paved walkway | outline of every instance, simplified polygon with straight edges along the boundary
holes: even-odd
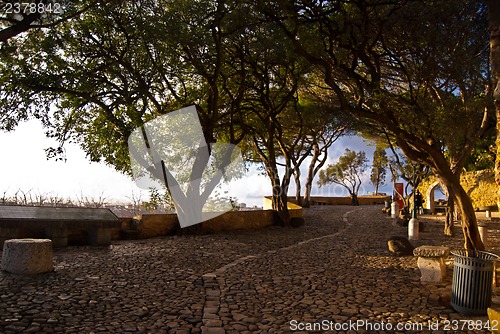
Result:
[[[448,306],[451,293],[451,274],[446,282],[438,284],[421,284],[415,257],[394,258],[387,253],[387,239],[393,235],[406,236],[405,228],[393,225],[392,220],[381,212],[380,207],[321,206],[305,210],[306,225],[295,229],[273,227],[263,230],[118,242],[107,248],[69,247],[55,252],[55,272],[29,277],[0,273],[0,333],[300,333],[314,332],[320,325],[318,332],[370,333],[379,332],[445,332],[446,327],[469,325],[461,320],[472,319],[481,325],[486,323],[487,317],[467,318],[456,313]],[[413,244],[445,245],[451,248],[460,248],[462,243],[460,227],[456,228],[456,238],[442,236],[442,222],[430,219],[420,240]],[[500,223],[491,223],[491,244],[500,245]],[[462,330],[455,333],[487,332]],[[452,257],[447,262],[451,270]],[[499,254],[494,246],[491,250]]]

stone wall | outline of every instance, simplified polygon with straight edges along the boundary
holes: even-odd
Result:
[[[174,232],[177,227],[178,223],[178,219],[176,214],[144,214],[136,218],[139,220],[138,227],[139,232],[138,234],[138,238],[143,239],[156,237],[169,235]]]
[[[120,233],[121,230],[125,230],[129,229],[132,218],[120,218],[121,223],[121,227],[119,228],[112,228],[110,232],[111,236],[111,240],[118,240],[121,238]]]
[[[493,170],[484,170],[480,171],[474,171],[461,173],[461,184],[470,197],[475,210],[477,210],[481,207],[486,206],[496,206],[496,193],[498,188],[495,182]],[[428,188],[440,180],[435,176],[431,176],[422,182],[419,189],[422,194],[427,194]]]
[[[485,171],[472,172],[468,172],[463,174],[461,178],[461,183],[464,188],[467,192],[471,199],[475,209],[485,206],[496,206],[496,200],[497,186],[495,182],[494,173],[492,170],[483,170]]]
[[[311,200],[312,204],[327,205],[351,205],[351,196],[341,197],[331,197],[311,196]],[[383,205],[387,201],[391,201],[391,196],[385,196],[379,195],[377,196],[358,196],[358,201],[360,205]],[[289,198],[289,201],[294,201],[294,198]]]
[[[271,210],[253,210],[251,211],[229,211],[220,216],[214,218],[201,223],[202,231],[207,232],[213,232],[234,230],[253,229],[258,229],[273,225],[275,212]]]
[[[297,205],[294,203],[292,198],[288,198],[287,206],[289,210],[290,217],[293,218],[298,218],[302,217],[302,207]],[[272,197],[267,196],[263,198],[263,209],[266,210],[272,210]]]
[[[233,211],[227,212],[219,216],[203,222],[197,227],[197,231],[204,233],[210,233],[224,231],[246,229],[258,229],[273,225],[274,221],[274,211],[270,210],[251,210],[247,211]],[[178,220],[176,214],[145,214],[135,218],[139,220],[138,227],[138,238],[143,239],[170,235],[176,232],[178,228]]]

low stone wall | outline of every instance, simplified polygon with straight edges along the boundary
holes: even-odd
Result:
[[[482,207],[487,206],[496,206],[497,192],[498,187],[495,182],[494,175],[494,171],[487,169],[487,170],[463,172],[460,178],[460,183],[471,199],[474,209],[477,210]],[[440,180],[435,176],[430,176],[419,184],[419,189],[422,194],[427,194],[430,187]]]
[[[351,205],[351,196],[341,197],[329,197],[315,196],[311,196],[311,203],[319,205]],[[358,196],[358,201],[360,205],[383,205],[385,201],[390,201],[392,196]],[[292,198],[289,198],[289,201],[296,201]]]
[[[274,221],[274,211],[270,210],[251,210],[247,211],[233,211],[227,212],[219,216],[203,222],[198,227],[200,232],[205,233],[210,233],[224,231],[247,229],[258,229],[273,225]],[[136,217],[140,222],[138,226],[138,238],[143,239],[170,235],[176,232],[178,228],[178,219],[176,214],[146,214]]]
[[[289,211],[290,217],[295,218],[301,218],[302,216],[302,207],[294,203],[292,199],[290,198],[289,197],[287,204],[288,209]],[[272,210],[272,198],[267,196],[263,198],[263,209],[266,210]]]
[[[122,218],[124,217],[120,218],[121,226],[118,228],[114,228],[110,229],[111,240],[118,240],[121,238],[120,233],[120,231],[124,230],[128,230],[130,227],[130,223],[131,225],[132,218]]]
[[[174,232],[178,225],[178,219],[176,214],[144,214],[135,218],[140,221],[138,227],[139,232],[138,234],[138,238],[142,239],[168,235]]]
[[[102,222],[93,220],[77,221],[50,221],[44,220],[38,221],[30,219],[15,221],[2,221],[0,224],[0,248],[2,248],[5,241],[11,239],[29,238],[40,239],[51,239],[54,247],[64,247],[68,245],[82,245],[87,244],[101,246],[109,245],[111,240],[119,238],[119,233],[122,225],[119,221],[107,222]]]
[[[273,225],[274,221],[274,211],[270,210],[254,210],[250,211],[229,211],[220,216],[214,218],[201,223],[202,225],[202,230],[206,232],[212,232],[236,230],[253,229],[259,229]]]

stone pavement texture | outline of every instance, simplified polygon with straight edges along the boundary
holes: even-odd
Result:
[[[477,329],[487,322],[487,317],[464,317],[450,308],[452,256],[447,259],[448,276],[444,283],[420,283],[416,257],[392,257],[387,250],[387,239],[393,235],[406,236],[406,229],[397,225],[376,206],[320,206],[304,210],[305,225],[298,228],[271,227],[263,230],[223,233],[201,236],[168,237],[146,240],[116,242],[108,247],[70,247],[54,251],[55,272],[27,277],[0,272],[0,333],[305,333],[312,332],[371,333],[400,332],[444,333],[448,324],[451,333],[485,333],[489,331]],[[441,220],[429,220],[418,241],[413,241],[413,245],[443,245],[454,249],[462,247],[462,234],[459,226],[453,239],[443,236]],[[500,223],[490,223],[490,244],[500,245]],[[480,325],[469,331],[465,318]],[[348,328],[349,320],[351,324],[365,322],[365,326]],[[326,326],[314,332],[314,324]],[[462,330],[451,331],[456,325]],[[492,247],[491,251],[498,253],[499,249]]]

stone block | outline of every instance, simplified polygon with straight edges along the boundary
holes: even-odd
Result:
[[[53,271],[53,264],[52,241],[48,239],[11,239],[6,241],[5,240],[2,258],[1,269],[7,272],[17,274],[35,274]]]
[[[396,256],[411,256],[413,252],[414,248],[414,247],[406,238],[398,236],[394,236],[388,239],[388,248],[391,253]]]
[[[488,224],[485,222],[478,222],[478,229],[480,236],[481,239],[485,247],[487,246],[488,238]]]
[[[420,270],[421,274],[421,282],[442,282],[446,276],[446,266],[443,258],[431,257],[433,258],[418,257],[417,264]]]
[[[90,245],[99,246],[106,246],[110,245],[111,241],[111,229],[107,228],[92,228],[88,230],[88,241]]]
[[[445,259],[449,254],[450,251],[448,247],[440,246],[421,246],[414,249],[413,254],[418,257],[417,264],[420,270],[421,274],[421,281],[426,282],[442,282],[446,276],[446,270]]]

